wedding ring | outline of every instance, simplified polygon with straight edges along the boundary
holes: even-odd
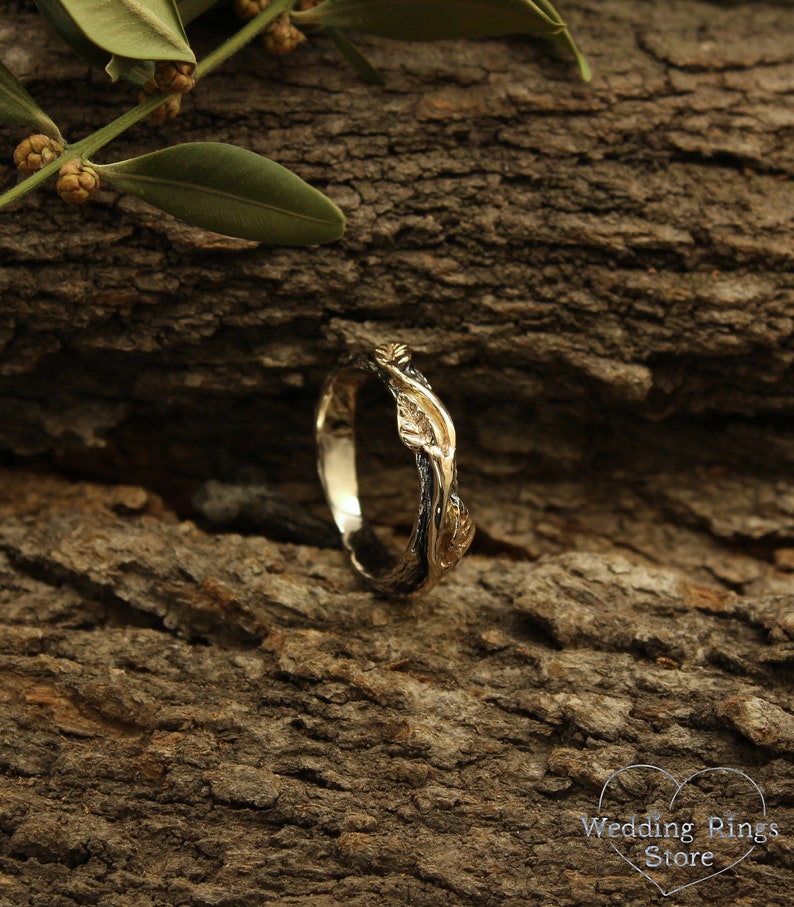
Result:
[[[379,346],[370,352],[347,354],[325,383],[318,406],[316,422],[319,473],[331,511],[355,570],[376,590],[393,594],[416,595],[428,592],[457,563],[471,545],[475,525],[457,493],[456,434],[451,417],[425,377],[413,366],[409,346],[391,343]],[[388,552],[361,511],[356,465],[355,428],[356,399],[361,386],[372,376],[384,384],[397,405],[397,431],[403,444],[414,452],[420,481],[419,508],[407,548],[400,556]]]

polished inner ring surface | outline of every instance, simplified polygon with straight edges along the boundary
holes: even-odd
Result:
[[[422,374],[412,366],[410,349],[404,344],[385,344],[370,352],[347,355],[326,382],[319,403],[316,422],[319,473],[329,504],[354,568],[374,587],[384,592],[415,595],[429,591],[460,559],[471,544],[475,524],[458,496],[455,456],[456,433],[449,414]],[[402,555],[391,554],[377,537],[362,512],[359,496],[355,452],[355,415],[358,390],[370,376],[384,383],[397,405],[397,429],[403,444],[414,452],[420,481],[420,496],[418,512],[409,543]]]

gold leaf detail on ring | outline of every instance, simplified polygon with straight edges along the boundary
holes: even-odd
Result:
[[[457,496],[452,496],[449,502],[442,526],[439,542],[440,558],[442,569],[446,570],[455,565],[462,557],[468,549],[474,537],[475,527],[468,510],[465,505]]]
[[[400,343],[389,343],[378,346],[373,353],[375,359],[380,365],[385,367],[391,365],[403,368],[411,361],[412,352],[406,344]]]
[[[423,410],[411,401],[404,393],[397,398],[397,412],[398,430],[401,440],[408,448],[415,450],[430,446],[435,442],[433,426],[430,420]]]

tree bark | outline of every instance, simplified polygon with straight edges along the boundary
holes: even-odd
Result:
[[[677,903],[787,904],[792,886],[794,587],[794,187],[794,34],[790,4],[587,1],[562,9],[596,76],[587,87],[552,49],[524,39],[409,45],[360,40],[386,79],[381,89],[362,84],[320,37],[280,63],[251,46],[200,85],[172,124],[137,128],[102,152],[104,162],[188,140],[235,141],[289,166],[336,201],[349,217],[344,240],[318,249],[273,249],[203,233],[107,190],[81,209],[63,206],[48,188],[0,213],[0,599],[0,904],[211,905],[659,903],[659,889],[583,828],[612,774],[633,764],[657,765],[681,781],[713,765],[745,772],[763,791],[768,818],[782,830],[729,870],[676,893]],[[428,599],[393,602],[366,591],[344,561],[315,476],[312,416],[321,380],[344,349],[404,340],[456,419],[461,491],[479,527],[473,551]],[[0,55],[73,141],[110,119],[132,98],[69,55],[28,4],[3,4]],[[372,400],[359,436],[372,438],[360,468],[369,513],[398,543],[411,525],[415,479],[386,402]],[[226,26],[214,16],[194,33],[203,54]],[[694,879],[674,867],[667,887]],[[0,136],[9,149],[23,137],[5,129]],[[0,189],[16,179],[0,168]]]

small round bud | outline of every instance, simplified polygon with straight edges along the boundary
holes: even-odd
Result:
[[[192,76],[193,64],[185,62],[158,62],[155,67],[154,81],[158,89],[165,94],[186,94],[195,87],[195,81]]]
[[[56,187],[58,193],[64,201],[74,204],[81,204],[87,201],[96,191],[99,186],[99,177],[96,171],[79,159],[73,159],[65,163],[60,171]]]
[[[14,163],[23,175],[30,175],[40,170],[63,153],[63,146],[56,140],[42,134],[33,134],[21,142],[14,151]]]
[[[234,10],[238,17],[244,20],[249,20],[254,18],[270,6],[272,0],[235,0],[234,5]]]
[[[177,94],[169,94],[164,99],[162,103],[149,114],[149,119],[159,125],[167,121],[175,118],[179,113],[181,106],[181,95]],[[138,96],[139,103],[142,103],[153,95],[161,92],[154,80],[150,80],[143,88]]]
[[[264,32],[263,41],[266,50],[275,55],[281,56],[290,52],[306,39],[304,34],[292,25],[288,14],[283,14],[267,26]]]

